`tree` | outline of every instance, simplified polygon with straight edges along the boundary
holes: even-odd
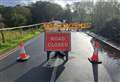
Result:
[[[25,25],[27,22],[27,20],[25,16],[21,14],[13,13],[11,18],[10,21],[12,22],[13,26],[18,26]]]
[[[32,5],[31,10],[32,8],[32,18],[34,23],[44,22],[45,21],[49,21],[53,18],[58,19],[60,15],[60,13],[61,13],[63,9],[61,8],[62,7],[54,3],[46,2],[39,1],[37,2],[36,3]]]
[[[116,18],[114,18],[106,22],[105,26],[104,27],[100,32],[101,35],[108,38],[113,41],[119,44],[120,44],[120,19]],[[109,26],[109,30],[108,28]]]
[[[73,16],[73,21],[86,22],[91,22],[92,21],[91,16],[91,15],[93,12],[93,2],[89,1],[81,1],[79,2],[75,2],[72,4]]]
[[[0,13],[3,14],[5,9],[5,7],[1,5],[0,6]]]
[[[16,12],[16,14],[19,14],[25,17],[26,19],[26,24],[30,24],[32,21],[31,15],[32,17],[32,15],[30,7],[17,5],[16,7],[15,5],[14,12]]]
[[[0,6],[0,11],[3,16],[3,17],[5,20],[4,19],[5,24],[9,27],[11,27],[19,25],[31,24],[32,20],[31,22],[32,18],[31,17],[31,11],[29,7],[17,5],[18,6],[12,7],[8,7]],[[21,24],[18,24],[19,23]]]
[[[96,28],[96,29],[98,33],[101,29],[102,31],[102,28],[104,28],[105,23],[110,20],[114,18],[119,18],[120,17],[119,2],[114,1],[110,2],[108,1],[104,2],[100,1],[98,2],[96,2],[96,4],[94,8],[93,15],[93,21],[94,19],[93,23]]]
[[[71,22],[72,20],[72,15],[71,8],[69,4],[67,4],[66,7],[61,14],[61,18],[62,20],[66,20],[67,22]]]

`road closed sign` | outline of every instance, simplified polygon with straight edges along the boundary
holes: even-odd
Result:
[[[71,49],[71,36],[70,32],[46,32],[45,35],[45,51],[70,51]]]

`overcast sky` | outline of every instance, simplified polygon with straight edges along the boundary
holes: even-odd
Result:
[[[62,6],[63,7],[65,7],[66,4],[70,4],[74,2],[78,2],[82,0],[0,0],[0,5],[13,6],[15,6],[17,4],[28,4],[32,2],[41,1],[51,1],[56,3]],[[93,0],[88,0],[91,1]],[[84,1],[85,1],[86,0],[84,0]]]

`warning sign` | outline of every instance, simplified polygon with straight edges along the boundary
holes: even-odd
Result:
[[[77,29],[81,29],[90,28],[91,27],[91,23],[62,23],[58,24],[52,23],[43,23],[44,30],[46,31],[50,31],[54,29],[58,29],[62,30],[67,29],[73,29],[73,30]]]
[[[70,51],[71,49],[71,36],[70,32],[46,32],[45,35],[45,51]]]

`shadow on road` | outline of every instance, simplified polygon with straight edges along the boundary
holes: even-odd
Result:
[[[65,65],[67,62],[68,61],[64,61],[61,65],[58,66],[56,76],[55,82],[56,81],[64,70],[65,69]]]
[[[46,61],[44,62],[39,66],[32,69],[25,74],[23,75],[19,78],[14,81],[15,82],[50,82],[52,73],[54,68],[55,67],[48,67],[43,65],[48,62]],[[64,63],[58,66],[56,78],[58,78],[61,73],[64,69],[65,67],[64,66],[65,62],[62,62]]]
[[[98,82],[98,64],[92,64],[93,72],[94,82]]]
[[[1,69],[0,68],[0,72],[4,71],[13,66],[18,63],[16,61],[12,63],[5,67]]]

